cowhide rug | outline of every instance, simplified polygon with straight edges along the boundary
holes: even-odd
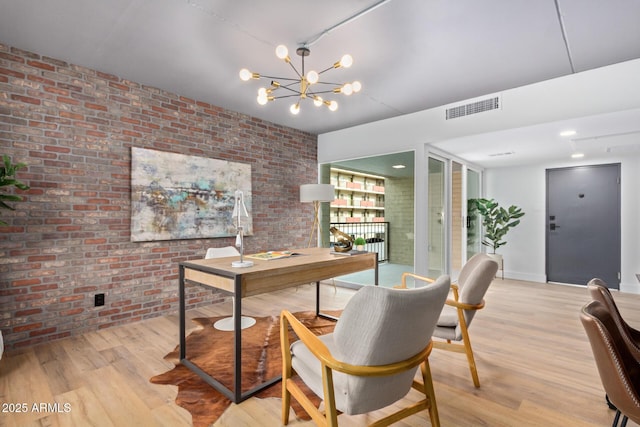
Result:
[[[153,384],[178,385],[177,404],[191,413],[194,427],[209,427],[227,408],[231,403],[226,397],[207,384],[195,374],[179,363],[179,345],[174,350],[165,356],[165,360],[170,360],[176,365],[173,369],[150,379]],[[279,332],[279,316],[256,318],[256,324],[252,327],[242,330],[242,387],[245,392],[265,380],[281,375],[282,365]],[[233,389],[233,332],[220,331],[212,327],[214,322],[225,316],[193,319],[201,328],[194,331],[187,338],[187,357],[198,366],[229,388]],[[334,321],[316,317],[314,312],[299,312],[293,314],[304,324],[318,336],[332,331],[335,325]],[[281,383],[277,383],[259,393],[255,397],[281,397]],[[301,417],[307,416],[295,399],[291,398],[292,408]],[[329,312],[329,314],[337,315],[341,312]],[[320,399],[316,397],[316,404],[320,404]],[[290,331],[292,341],[296,339]],[[313,393],[308,391],[307,395],[311,397]]]

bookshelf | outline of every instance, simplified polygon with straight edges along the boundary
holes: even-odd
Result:
[[[336,168],[331,168],[330,182],[335,188],[335,200],[331,203],[330,214],[330,221],[340,223],[380,222],[384,222],[384,200],[385,194],[384,177]]]

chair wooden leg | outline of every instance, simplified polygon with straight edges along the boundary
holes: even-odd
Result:
[[[465,351],[474,385],[476,388],[480,387],[480,384],[476,366],[472,348],[467,328],[464,322],[461,325],[461,330]]]
[[[337,412],[335,402],[334,388],[332,371],[327,366],[323,365],[322,370],[323,387],[324,397],[325,412],[326,422],[328,427],[338,427]]]
[[[287,425],[288,423],[290,412],[291,396],[288,390],[286,385],[287,383],[287,379],[283,377],[282,384],[282,424]]]
[[[290,411],[291,395],[288,388],[288,382],[292,375],[293,371],[291,363],[291,356],[289,342],[289,323],[284,315],[281,314],[280,319],[280,336],[281,344],[282,366],[282,378],[281,382],[282,390],[282,421],[283,425],[287,425],[289,419]]]
[[[428,409],[432,427],[440,427],[439,417],[436,400],[429,363],[427,358],[425,361],[421,365],[421,370],[423,379],[424,389],[425,394],[428,400]]]

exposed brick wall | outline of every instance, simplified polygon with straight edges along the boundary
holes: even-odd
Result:
[[[0,155],[9,154],[14,162],[25,162],[29,168],[20,170],[17,177],[31,186],[23,202],[13,204],[17,211],[0,211],[9,226],[0,228],[0,325],[8,348],[15,348],[178,311],[178,261],[202,258],[207,247],[234,244],[231,238],[130,243],[130,188],[131,146],[250,163],[252,174],[254,236],[246,237],[247,252],[306,246],[306,235],[312,221],[312,206],[298,202],[298,185],[317,181],[317,137],[312,135],[114,76],[0,44]],[[189,308],[221,299],[210,291],[195,287],[188,289]],[[106,305],[93,307],[95,293],[106,293]]]

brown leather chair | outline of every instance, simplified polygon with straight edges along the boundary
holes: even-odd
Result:
[[[593,300],[599,301],[608,308],[621,333],[623,338],[640,364],[640,331],[632,327],[624,320],[619,311],[612,294],[604,281],[598,278],[594,278],[589,282],[587,286],[589,293]],[[608,396],[604,396],[609,407],[614,410],[617,408],[611,402]]]
[[[640,331],[632,327],[624,320],[619,311],[612,294],[604,281],[598,278],[594,278],[589,282],[587,286],[589,293],[593,300],[600,301],[608,309],[620,331],[623,338],[640,364]]]
[[[580,318],[589,339],[602,384],[610,400],[617,409],[616,415],[612,425],[616,427],[620,416],[623,416],[621,426],[625,426],[628,418],[640,425],[640,365],[625,340],[609,308],[599,301],[592,301],[583,307],[580,314]]]

